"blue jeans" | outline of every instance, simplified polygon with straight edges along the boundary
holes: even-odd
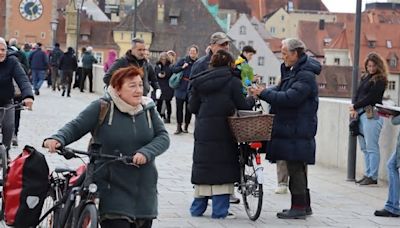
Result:
[[[390,212],[395,214],[400,215],[400,209],[399,205],[400,197],[400,185],[399,174],[399,170],[397,167],[397,163],[396,152],[394,152],[391,156],[387,163],[387,171],[389,184],[388,193],[388,198],[386,203],[384,207],[384,209]]]
[[[45,79],[46,75],[46,71],[44,70],[32,70],[32,76],[33,88],[35,91],[39,91]]]
[[[229,194],[226,194],[222,195],[214,195],[210,197],[197,198],[196,197],[193,201],[190,209],[191,215],[196,217],[198,216],[202,216],[204,212],[205,212],[207,208],[208,200],[210,198],[212,199],[212,218],[224,218],[228,215],[229,203],[229,199],[230,195]]]
[[[383,120],[381,117],[377,116],[369,120],[364,112],[360,117],[359,129],[361,134],[364,136],[358,136],[360,147],[364,154],[365,166],[365,171],[364,175],[373,179],[374,180],[378,180],[378,175],[380,159],[379,140],[380,134],[383,124]]]

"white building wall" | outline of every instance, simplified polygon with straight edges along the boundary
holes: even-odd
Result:
[[[228,32],[228,36],[234,39],[234,44],[238,50],[241,50],[242,46],[246,45],[250,45],[254,47],[257,52],[249,63],[253,67],[255,74],[263,76],[263,80],[268,84],[270,78],[275,77],[275,84],[279,82],[280,76],[280,62],[273,53],[266,43],[255,29],[246,15],[242,14],[239,17],[239,18],[235,24],[231,28]],[[240,34],[240,27],[244,26],[245,30],[245,34]],[[264,60],[262,65],[262,59]]]

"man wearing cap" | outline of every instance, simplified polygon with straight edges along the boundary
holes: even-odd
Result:
[[[226,51],[229,51],[230,39],[225,33],[221,32],[217,32],[213,34],[212,33],[210,40],[209,52],[204,56],[198,59],[193,65],[191,72],[190,78],[199,73],[208,69],[209,64],[211,59],[211,56],[219,50],[222,49]]]
[[[108,86],[112,75],[118,69],[130,66],[136,66],[142,68],[144,73],[143,82],[144,89],[143,91],[143,95],[146,96],[150,90],[150,85],[156,92],[156,99],[159,99],[161,95],[161,90],[156,77],[154,70],[148,62],[145,57],[146,49],[144,40],[140,38],[134,38],[132,41],[132,48],[126,52],[125,56],[122,57],[115,61],[105,75],[103,79],[104,83]]]

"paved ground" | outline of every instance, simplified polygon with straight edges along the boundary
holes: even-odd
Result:
[[[265,168],[265,192],[261,217],[255,222],[249,221],[241,204],[232,206],[231,210],[236,214],[237,218],[228,220],[215,220],[210,218],[210,209],[206,212],[205,216],[200,218],[192,218],[188,211],[192,198],[193,189],[190,183],[191,161],[193,142],[192,134],[176,136],[172,134],[175,129],[175,125],[166,125],[171,135],[171,148],[157,159],[157,164],[159,172],[159,216],[152,226],[157,228],[178,227],[210,227],[214,228],[225,227],[340,227],[400,227],[400,218],[378,218],[373,216],[373,211],[382,207],[385,201],[388,187],[382,183],[375,187],[361,187],[345,181],[345,173],[338,170],[315,166],[309,168],[309,183],[311,191],[312,203],[314,214],[306,220],[281,220],[276,218],[276,212],[289,206],[290,195],[278,195],[273,193],[276,183],[275,177],[276,173],[275,166],[264,162]],[[71,98],[61,97],[58,92],[53,92],[44,87],[40,96],[36,98],[33,112],[23,111],[20,132],[20,144],[30,144],[45,152],[41,147],[42,140],[52,134],[66,122],[74,117],[91,101],[96,99],[98,95],[84,93],[74,90]],[[51,167],[58,166],[79,166],[79,161],[65,161],[57,155],[47,155],[48,161]],[[86,148],[89,137],[87,136],[70,146],[80,149]],[[14,148],[12,152],[13,157],[17,155],[22,148]]]

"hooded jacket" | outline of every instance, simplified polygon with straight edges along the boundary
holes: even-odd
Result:
[[[272,140],[267,143],[267,159],[274,161],[278,160],[295,161],[301,161],[310,164],[315,164],[315,137],[317,129],[317,113],[319,101],[318,96],[318,88],[315,77],[321,72],[321,67],[320,63],[304,54],[299,59],[290,69],[283,64],[281,66],[281,81],[278,86],[264,90],[259,97],[271,105],[270,113],[275,114],[272,132]]]
[[[247,110],[251,109],[253,102],[247,102],[245,98],[242,94],[242,87],[241,82],[238,78],[233,76],[232,69],[225,67],[219,67],[207,70],[197,75],[190,80],[189,107],[191,112],[196,115],[196,121],[194,135],[194,147],[192,173],[191,180],[193,184],[218,185],[222,184],[233,183],[239,180],[239,164],[237,146],[229,127],[227,118],[233,115],[237,109],[242,110]]]
[[[127,217],[131,219],[142,218],[155,218],[158,214],[157,185],[158,175],[155,163],[155,157],[166,151],[169,146],[169,136],[159,115],[155,108],[155,104],[150,98],[144,97],[142,102],[143,110],[133,115],[121,112],[113,103],[110,97],[100,98],[110,102],[110,107],[102,125],[97,130],[95,141],[101,143],[102,147],[102,153],[107,154],[130,156],[135,152],[140,152],[146,157],[147,163],[138,167],[115,162],[105,166],[98,170],[95,180],[98,186],[100,201],[99,208],[100,216],[114,215],[122,217]],[[67,124],[51,137],[57,140],[64,146],[65,146],[79,139],[92,130],[97,126],[100,109],[100,99],[93,102],[73,120]],[[99,162],[97,168],[103,163]]]

